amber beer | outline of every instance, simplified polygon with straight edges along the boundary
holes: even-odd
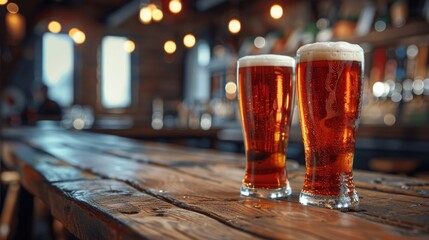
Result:
[[[300,114],[300,120],[304,144],[306,167],[306,172],[304,184],[300,197],[300,202],[305,205],[314,205],[332,208],[350,208],[357,207],[359,199],[354,186],[352,170],[355,144],[355,134],[358,127],[362,92],[363,50],[359,46],[343,42],[312,43],[301,47],[297,52],[297,80],[298,102]]]
[[[246,156],[246,170],[241,189],[241,194],[245,196],[251,196],[273,198],[283,197],[291,194],[291,189],[287,178],[286,165],[286,154],[292,108],[293,90],[293,82],[295,62],[293,58],[287,56],[273,55],[258,55],[240,58],[237,65],[238,71],[238,97],[245,144]]]

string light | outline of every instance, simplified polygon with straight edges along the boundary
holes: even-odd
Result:
[[[62,28],[61,24],[57,21],[53,21],[49,22],[48,26],[48,30],[53,33],[58,33],[60,32]]]
[[[0,5],[5,5],[8,1],[9,0],[0,0]]]
[[[128,40],[124,42],[124,50],[129,53],[132,53],[135,49],[135,43],[133,41],[129,40]]]
[[[160,9],[156,8],[153,10],[152,11],[152,19],[157,22],[161,21],[163,18],[163,13]]]
[[[180,0],[171,0],[169,3],[169,9],[172,13],[176,14],[180,12],[182,8],[182,2],[181,4]]]
[[[81,44],[85,42],[86,38],[86,37],[85,33],[80,30],[76,28],[71,28],[69,32],[69,35],[73,40],[76,44]]]
[[[68,33],[71,38],[73,38],[73,35],[80,30],[76,28],[71,28]]]
[[[280,19],[283,15],[283,9],[279,4],[275,4],[271,6],[270,10],[270,14],[273,19]]]
[[[156,5],[152,3],[148,5],[148,8],[152,11],[155,9],[157,9]]]
[[[184,45],[188,48],[190,48],[194,46],[196,42],[196,39],[194,35],[190,34],[186,34],[183,39],[183,41]]]
[[[151,22],[152,15],[151,10],[148,6],[141,8],[139,13],[140,21],[145,24],[147,24]]]
[[[173,54],[176,50],[176,43],[174,41],[170,40],[166,41],[164,44],[164,48],[165,52],[169,54]]]
[[[239,20],[235,18],[232,18],[229,22],[228,27],[229,31],[234,34],[238,33],[241,29],[241,24]]]

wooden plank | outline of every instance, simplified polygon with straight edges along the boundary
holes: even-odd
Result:
[[[56,191],[50,191],[50,202],[55,204],[51,204],[51,210],[54,216],[66,223],[70,231],[76,234],[79,238],[86,239],[139,239],[143,238],[154,239],[254,239],[259,238],[229,227],[205,215],[183,209],[166,202],[143,193],[121,182],[110,180],[93,180],[89,181],[61,182],[54,184]]]
[[[358,191],[361,201],[359,211],[349,213],[371,221],[379,222],[408,229],[415,229],[424,232],[429,232],[429,220],[428,216],[429,210],[429,202],[425,198],[381,192],[364,189],[358,187]],[[193,166],[179,167],[180,171],[190,174],[208,178],[215,180],[221,181],[223,185],[238,188],[237,183],[240,182],[244,174],[243,169],[220,165],[208,165],[204,166],[198,165]],[[289,180],[294,193],[291,200],[298,202],[298,196],[299,192],[302,187],[304,180],[303,171],[289,173]]]
[[[196,149],[191,149],[168,144],[145,143],[114,136],[87,133],[82,135],[76,134],[70,134],[77,136],[72,137],[68,134],[61,133],[66,136],[54,136],[48,137],[48,141],[38,138],[33,140],[32,143],[46,145],[57,144],[61,143],[77,149],[89,149],[114,154],[122,157],[129,158],[139,161],[169,166],[174,168],[187,165],[192,166],[197,164],[204,166],[210,164],[225,164],[232,166],[244,168],[245,159],[243,154],[238,154],[220,153],[215,151]],[[414,196],[420,196],[429,198],[429,182],[415,179],[383,174],[373,174],[360,171],[355,171],[355,182],[358,187],[399,194]],[[292,160],[288,160],[288,173],[298,170],[298,164]],[[115,147],[115,143],[121,143],[116,145],[120,147]]]
[[[239,196],[238,190],[240,183],[235,181],[233,188],[230,184],[223,184],[225,180],[217,180],[206,177],[191,175],[169,168],[140,163],[123,158],[98,153],[72,149],[57,148],[53,146],[44,146],[45,151],[77,167],[88,170],[106,178],[122,180],[128,182],[148,194],[167,201],[177,206],[209,216],[225,224],[252,234],[269,238],[287,238],[298,239],[351,237],[365,239],[369,237],[377,238],[424,237],[428,237],[429,235],[419,230],[408,230],[404,228],[397,228],[369,221],[350,214],[319,208],[302,206],[297,201],[297,192],[292,196],[291,201],[273,201],[260,199],[244,198]],[[318,226],[319,231],[313,231],[313,226]],[[365,228],[365,233],[359,230]],[[352,230],[351,226],[357,228]]]
[[[367,189],[371,189],[379,191],[401,194],[419,196],[429,198],[429,182],[413,178],[393,175],[383,174],[382,173],[374,174],[367,172],[361,171],[357,171],[358,173],[354,178],[356,182],[359,187]]]
[[[103,151],[118,156],[144,162],[158,164],[175,168],[186,168],[186,166],[195,167],[195,166],[208,167],[217,163],[225,165],[225,171],[228,171],[228,167],[234,167],[244,169],[245,160],[243,155],[236,154],[232,156],[228,154],[218,153],[217,157],[210,158],[210,156],[199,155],[195,155],[191,152],[179,153],[174,152],[170,153],[164,149],[164,152],[160,153],[155,149],[140,149],[133,149],[129,151],[111,149]],[[429,182],[411,178],[384,174],[375,174],[357,170],[355,170],[355,185],[361,188],[370,189],[398,194],[424,197],[429,198]],[[288,159],[287,161],[288,173],[291,173],[295,171],[302,171],[296,162]],[[236,158],[223,161],[225,155]],[[80,149],[77,145],[73,147]]]
[[[9,161],[17,162],[16,166],[21,174],[26,187],[35,195],[39,197],[49,208],[54,216],[64,224],[67,229],[80,238],[85,239],[115,239],[168,238],[207,238],[212,239],[227,238],[254,239],[258,237],[234,229],[206,216],[195,212],[182,209],[161,200],[140,192],[124,183],[112,180],[101,180],[90,174],[84,172],[54,158],[23,145],[8,143],[7,151],[12,151],[10,155],[15,158]]]
[[[24,172],[28,168],[34,168],[43,175],[48,182],[71,180],[77,180],[91,178],[95,178],[97,177],[89,172],[82,171],[70,166],[59,160],[49,155],[43,153],[20,143],[12,142],[5,142],[3,145],[3,157],[8,165],[10,167],[19,169]],[[26,174],[21,171],[21,176]],[[20,181],[26,182],[25,178]],[[28,180],[32,182],[32,179]]]
[[[232,192],[238,193],[239,182],[243,173],[242,164],[236,163],[244,160],[242,155],[240,160],[231,162],[227,161],[216,161],[216,159],[222,159],[224,154],[217,154],[214,152],[206,161],[204,151],[195,156],[192,151],[181,148],[175,149],[169,153],[170,146],[154,144],[155,145],[147,144],[122,142],[119,148],[124,157],[130,158],[130,153],[133,160],[141,165],[147,166],[140,163],[149,162],[155,164],[163,164],[167,167],[176,169],[176,174],[187,174],[204,181],[210,181],[216,184],[222,185],[226,188],[230,188]],[[361,211],[354,213],[350,213],[362,218],[408,229],[417,229],[416,231],[427,232],[427,207],[423,199],[397,195],[379,193],[375,191],[370,191],[359,189],[359,195],[363,198],[361,202]],[[62,142],[67,148],[80,149],[80,146],[73,144],[76,142],[91,142],[90,147],[86,148],[88,152],[92,147],[102,143],[102,136],[97,141],[93,141],[85,137],[80,138],[72,144],[70,144],[70,138],[63,138]],[[297,194],[302,185],[302,172],[289,173],[292,180],[291,182],[295,192],[290,200],[296,202],[297,200]],[[99,152],[95,155],[104,153],[109,151],[105,148],[113,148],[113,153],[116,151],[113,145],[113,141],[105,146],[99,147]],[[358,187],[367,180],[372,180],[363,174],[362,180],[357,181]],[[140,180],[134,180],[132,177],[129,181],[139,187],[141,184]],[[405,234],[410,234],[419,237],[421,233],[414,233],[405,231]],[[368,181],[373,185],[380,185],[380,181]],[[58,137],[51,137],[51,141],[45,143],[53,143]],[[355,171],[355,178],[359,179],[359,171]],[[395,181],[388,179],[387,184],[393,184]],[[48,144],[41,144],[40,147],[49,147]],[[149,192],[155,195],[160,194],[155,191]],[[160,193],[164,195],[163,188],[157,188],[163,191]],[[128,153],[122,149],[132,150]],[[64,145],[59,146],[57,143],[57,148],[64,147]],[[185,161],[187,157],[193,161]],[[144,154],[144,159],[138,154]],[[130,161],[120,158],[118,158],[123,161]],[[167,159],[173,163],[168,164]],[[411,195],[405,191],[403,194]],[[370,184],[366,188],[371,189]],[[392,191],[387,188],[386,192]],[[176,201],[175,197],[170,199]],[[376,175],[369,174],[371,177]],[[181,201],[176,202],[180,205]],[[166,196],[160,195],[161,198]],[[186,198],[190,196],[182,196]]]

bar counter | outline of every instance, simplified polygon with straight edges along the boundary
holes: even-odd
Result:
[[[60,130],[43,130],[35,128],[13,128],[2,130],[2,158],[6,167],[20,174],[20,184],[33,196],[43,201],[50,210],[51,214],[79,239],[157,239],[162,238],[185,239],[385,239],[429,239],[429,182],[411,178],[354,170],[355,182],[360,199],[360,209],[351,211],[341,211],[301,205],[298,200],[304,177],[304,167],[291,160],[287,162],[289,179],[294,193],[290,198],[279,200],[271,200],[241,197],[239,191],[244,171],[244,155],[189,148],[174,145],[141,141],[115,136],[96,133]]]

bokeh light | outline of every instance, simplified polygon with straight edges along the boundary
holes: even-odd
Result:
[[[15,3],[11,3],[7,4],[7,7],[6,7],[9,13],[15,14],[19,12],[19,6]]]
[[[232,18],[229,22],[228,27],[229,31],[234,34],[238,33],[241,29],[241,24],[239,20],[235,18]]]
[[[169,54],[173,54],[176,50],[176,43],[174,41],[170,40],[166,41],[164,44],[164,48],[165,52]]]
[[[158,22],[162,20],[163,18],[163,13],[160,9],[156,8],[157,9],[152,10],[152,17],[154,21]]]
[[[184,45],[188,48],[190,48],[194,46],[196,42],[196,39],[194,35],[192,34],[186,34],[183,39],[183,41]]]
[[[180,12],[182,9],[182,3],[178,0],[171,0],[169,3],[169,9],[172,13],[176,14]]]
[[[81,44],[85,42],[86,38],[86,37],[85,33],[78,29],[72,29],[69,31],[69,35],[71,31],[73,34],[71,36],[73,40],[76,44]]]
[[[135,49],[135,43],[133,41],[129,40],[128,40],[124,42],[124,49],[125,51],[130,53],[134,51]]]
[[[151,22],[152,15],[151,11],[149,7],[144,7],[140,9],[139,16],[141,22],[145,24],[147,24]]]
[[[48,30],[53,33],[58,33],[60,32],[62,28],[61,24],[57,21],[53,21],[49,22],[48,26]]]
[[[384,84],[381,82],[378,82],[374,83],[372,90],[374,96],[377,97],[381,97],[383,95],[384,91]]]
[[[236,83],[232,82],[229,82],[225,85],[225,89],[226,93],[232,94],[236,93],[237,89],[237,87]]]
[[[385,115],[383,121],[384,119],[384,122],[387,126],[391,126],[395,124],[396,122],[396,117],[391,113],[389,113]]]
[[[276,4],[275,4],[271,6],[270,10],[270,14],[273,19],[278,19],[282,17],[283,15],[283,9],[280,5]]]
[[[256,48],[263,48],[265,46],[266,42],[264,37],[260,36],[256,37],[254,40],[254,44]]]

